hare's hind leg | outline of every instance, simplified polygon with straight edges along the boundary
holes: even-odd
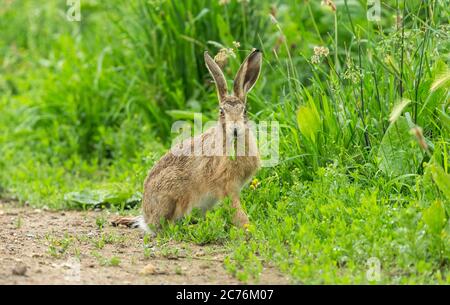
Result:
[[[138,228],[142,230],[146,233],[148,233],[154,236],[156,235],[148,226],[145,221],[143,216],[130,217],[130,216],[120,216],[115,218],[111,221],[111,225],[115,227],[121,226],[125,226],[129,228]]]
[[[232,208],[236,209],[235,210],[235,213],[233,217],[233,224],[236,226],[244,228],[249,225],[249,220],[241,205],[239,195],[239,193],[234,193],[229,197],[231,197],[232,203]]]
[[[173,220],[176,215],[176,209],[177,205],[175,200],[169,196],[151,196],[150,198],[144,195],[143,210],[144,221],[147,226],[152,230],[159,230],[161,227],[161,220]]]
[[[131,228],[135,228],[139,227],[140,216],[136,217],[130,216],[117,216],[119,217],[115,217],[111,222],[111,225],[115,226],[125,226]]]

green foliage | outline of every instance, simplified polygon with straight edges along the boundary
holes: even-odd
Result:
[[[316,135],[320,129],[320,119],[317,110],[314,105],[310,106],[303,106],[299,107],[297,114],[297,120],[301,133],[309,140],[315,143]]]
[[[422,154],[418,145],[410,133],[410,128],[405,117],[400,117],[388,127],[379,147],[378,156],[380,160],[379,168],[388,175],[397,176],[412,174],[415,174],[422,159]]]
[[[208,111],[214,104],[203,100],[206,95],[205,86],[208,78],[202,55],[205,50],[212,48],[233,48],[233,41],[238,41],[246,49],[258,46],[260,40],[266,31],[268,20],[261,12],[268,9],[269,4],[259,1],[233,1],[227,5],[221,5],[219,1],[202,0],[198,1],[140,1],[132,2],[128,7],[123,5],[111,7],[119,13],[113,19],[124,35],[129,38],[137,65],[135,72],[140,78],[139,82],[146,81],[141,85],[147,87],[150,95],[148,100],[135,100],[149,120],[156,122],[154,127],[160,134],[167,136],[170,129],[170,120],[167,116],[166,110],[204,110]],[[235,70],[238,62],[246,55],[243,51],[238,51],[234,60]],[[213,86],[208,86],[211,91]]]
[[[135,205],[141,201],[142,194],[138,193],[131,193],[129,189],[126,188],[122,185],[116,183],[116,184],[105,186],[104,188],[95,190],[86,190],[79,192],[72,192],[65,194],[64,199],[69,202],[69,205],[78,205],[84,207],[88,205],[92,205],[94,207],[99,207],[104,208],[110,204],[117,205],[123,205],[122,209],[126,206],[130,207]]]
[[[442,193],[444,194],[448,201],[450,201],[450,175],[443,170],[439,165],[433,164],[428,165],[430,166],[431,173],[433,180],[436,184]]]
[[[432,205],[423,212],[423,219],[429,230],[431,234],[439,234],[442,230],[446,224],[446,220],[445,211],[441,202],[439,201],[435,201]]]
[[[191,214],[176,223],[170,223],[164,222],[162,231],[159,238],[166,239],[168,238],[180,241],[189,241],[201,245],[212,243],[223,243],[228,238],[231,224],[231,215],[232,211],[228,204],[224,204],[224,207],[211,211],[207,211],[203,218],[200,211],[195,211]]]
[[[373,179],[369,185],[363,182],[363,177],[353,174],[351,180],[338,165],[333,165],[326,168],[319,169],[314,182],[305,181],[295,178],[292,184],[281,189],[282,197],[276,201],[269,193],[253,191],[245,196],[247,202],[256,202],[251,206],[266,202],[268,205],[249,210],[253,224],[250,229],[251,236],[244,244],[241,237],[234,240],[237,248],[228,263],[233,273],[244,272],[249,277],[259,273],[251,270],[249,266],[266,262],[274,263],[283,271],[291,275],[294,283],[368,283],[366,276],[368,259],[374,257],[381,261],[381,283],[408,283],[441,281],[440,276],[448,277],[447,268],[441,266],[447,264],[450,252],[447,233],[441,232],[448,221],[443,209],[442,202],[436,201],[431,206],[424,209],[413,193],[403,194],[390,187],[383,178]],[[276,180],[262,181],[263,188],[278,188]],[[419,271],[417,265],[429,262]],[[298,171],[294,170],[293,177],[298,177]],[[424,224],[429,234],[424,235]],[[423,179],[417,176],[418,183]],[[430,261],[431,256],[437,259]]]

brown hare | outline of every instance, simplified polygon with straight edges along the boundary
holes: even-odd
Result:
[[[172,147],[150,171],[144,183],[144,188],[142,210],[142,217],[120,217],[113,221],[113,225],[139,226],[148,232],[153,232],[149,228],[156,229],[160,226],[160,219],[173,220],[178,219],[190,212],[194,208],[199,208],[205,211],[228,195],[232,202],[232,206],[236,211],[233,217],[233,223],[238,226],[245,227],[249,221],[240,204],[240,192],[245,183],[254,175],[260,165],[260,160],[256,141],[247,118],[246,107],[246,95],[252,89],[260,74],[262,55],[259,50],[254,50],[244,61],[240,67],[234,80],[233,93],[229,95],[225,78],[220,68],[209,54],[205,51],[204,56],[207,67],[215,82],[219,101],[219,116],[217,124],[207,130],[202,134],[184,141]],[[230,158],[230,152],[234,150],[235,158]]]

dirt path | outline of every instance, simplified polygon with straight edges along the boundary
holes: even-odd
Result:
[[[137,230],[111,227],[108,222],[112,215],[105,211],[100,212],[88,211],[84,212],[70,211],[53,212],[21,207],[11,203],[0,202],[0,284],[239,284],[239,281],[226,272],[222,262],[227,253],[226,247],[218,246],[200,246],[191,244],[170,242],[162,245],[152,244],[144,251],[143,234]],[[289,281],[275,269],[269,268],[264,270],[259,283],[283,284]],[[104,223],[103,230],[98,226]]]

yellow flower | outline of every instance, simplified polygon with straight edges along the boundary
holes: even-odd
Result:
[[[254,179],[253,179],[250,185],[250,189],[255,190],[260,184],[259,180],[256,178]]]

